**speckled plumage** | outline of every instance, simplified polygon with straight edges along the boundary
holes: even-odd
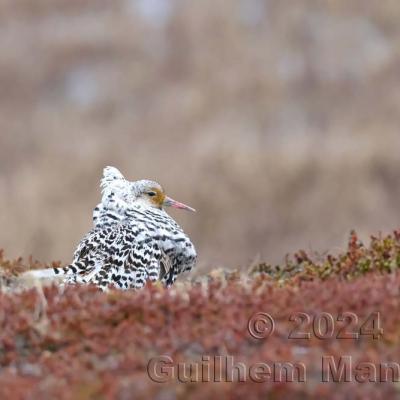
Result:
[[[127,181],[115,167],[106,167],[101,184],[103,194],[101,203],[93,210],[93,228],[80,242],[74,254],[73,262],[65,267],[49,269],[47,275],[43,271],[30,271],[36,276],[40,277],[52,275],[67,275],[67,283],[92,283],[103,289],[112,286],[120,289],[141,288],[148,281],[160,280],[167,286],[173,284],[177,276],[181,273],[192,269],[196,261],[196,252],[194,246],[177,223],[160,207],[150,206],[148,201],[143,198],[143,194],[149,187],[162,192],[162,188],[158,183],[146,180],[133,182]]]

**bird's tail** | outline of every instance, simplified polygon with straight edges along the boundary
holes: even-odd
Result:
[[[78,268],[75,264],[71,264],[64,267],[59,267],[49,268],[43,269],[31,270],[24,272],[21,276],[22,278],[41,279],[49,279],[59,277],[76,274],[78,272]]]

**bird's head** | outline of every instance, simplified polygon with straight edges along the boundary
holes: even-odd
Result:
[[[194,212],[196,210],[189,206],[172,199],[166,195],[161,185],[156,182],[148,180],[139,180],[141,181],[132,182],[132,185],[134,185],[134,190],[136,191],[137,201],[144,204],[144,205],[160,209],[164,207],[172,207],[178,209],[182,209]]]

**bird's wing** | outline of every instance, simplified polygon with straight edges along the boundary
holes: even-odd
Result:
[[[122,289],[139,288],[143,286],[147,280],[154,281],[160,279],[161,274],[167,274],[171,267],[171,261],[169,256],[160,249],[157,242],[152,240],[138,240],[138,232],[137,227],[123,223],[119,223],[112,226],[94,229],[81,241],[75,253],[74,264],[84,264],[87,268],[81,273],[82,279],[85,283],[93,283],[104,289],[111,285]]]
[[[74,262],[83,260],[90,254],[96,253],[100,248],[104,247],[104,243],[109,237],[112,233],[112,228],[107,226],[108,227],[100,227],[93,229],[86,234],[79,243],[74,253]]]
[[[89,283],[93,283],[104,289],[111,285],[120,289],[140,288],[144,286],[147,281],[156,281],[160,279],[161,270],[168,268],[167,259],[161,261],[162,256],[161,252],[155,243],[134,242],[119,238],[113,245],[115,249],[104,262],[102,267],[95,275],[91,275]]]
[[[144,286],[148,280],[153,281],[161,280],[172,284],[177,274],[176,260],[160,248],[158,242],[154,240],[138,240],[136,228],[128,224],[119,223],[112,226],[94,228],[82,239],[75,252],[73,262],[68,266],[35,271],[29,271],[34,278],[47,278],[67,275],[70,283],[92,283],[105,290],[110,285],[121,289],[140,288]]]

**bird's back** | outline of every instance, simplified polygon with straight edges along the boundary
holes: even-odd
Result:
[[[177,223],[163,210],[143,208],[139,206],[129,207],[121,213],[109,209],[102,206],[97,206],[94,213],[97,217],[94,221],[95,226],[83,239],[77,247],[73,264],[81,266],[81,272],[71,277],[70,282],[93,283],[101,287],[111,285],[121,288],[138,288],[143,286],[147,280],[161,280],[167,285],[172,284],[178,274],[191,269],[195,263],[196,257],[194,246]]]

